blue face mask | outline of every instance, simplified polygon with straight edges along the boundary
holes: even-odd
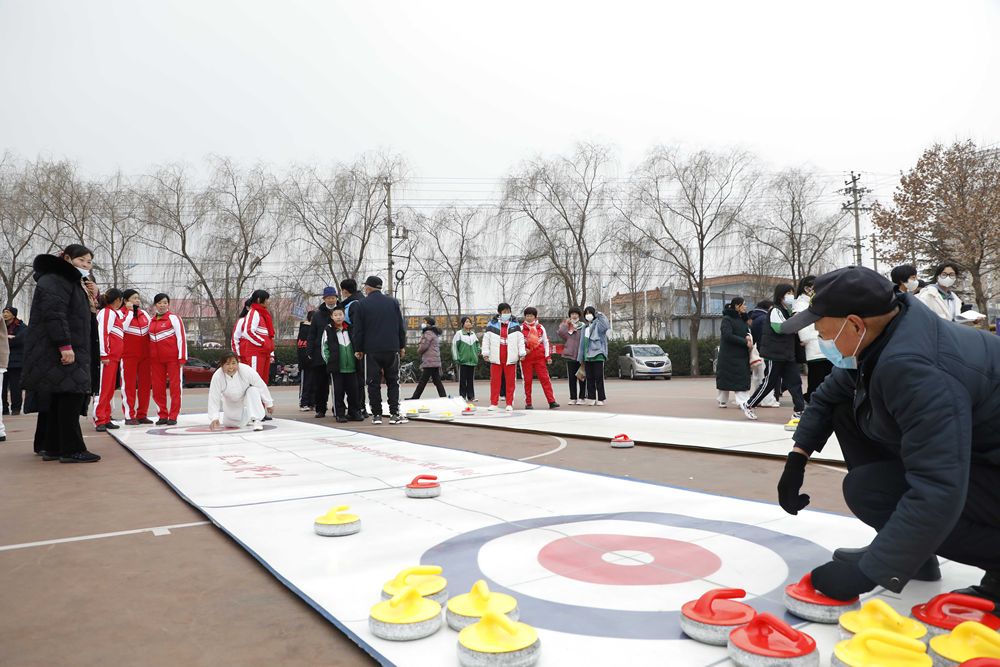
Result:
[[[834,339],[830,340],[819,338],[818,342],[821,353],[836,367],[845,369],[854,370],[858,368],[856,355],[865,334],[866,329],[862,334],[855,349],[854,354],[845,357],[840,351],[836,345],[836,341],[842,333],[846,326],[847,322],[846,319],[837,335]]]
[[[504,313],[500,315],[500,320],[504,322],[505,322],[509,321],[511,317],[511,313]]]

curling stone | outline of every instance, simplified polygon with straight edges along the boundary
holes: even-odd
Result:
[[[932,659],[926,652],[926,645],[922,642],[885,629],[874,628],[862,630],[852,637],[836,644],[830,667],[932,667]]]
[[[454,421],[454,414],[450,411],[442,411],[438,416],[439,421]]]
[[[314,530],[318,535],[325,536],[344,536],[354,534],[361,530],[361,523],[360,519],[357,515],[345,513],[349,506],[342,505],[333,508],[322,516],[315,519],[314,526]]]
[[[424,565],[405,569],[398,573],[395,578],[385,583],[382,592],[382,598],[385,600],[393,597],[405,588],[410,587],[416,588],[421,595],[442,605],[446,603],[448,598],[447,583],[446,579],[441,576],[442,568],[438,566]]]
[[[418,411],[421,414],[426,414],[430,412],[430,408],[427,405],[423,404],[419,406]]]
[[[706,644],[725,646],[732,630],[747,623],[755,617],[756,611],[748,605],[733,600],[746,597],[746,591],[741,589],[714,589],[707,592],[697,599],[686,603],[681,607],[680,626],[684,633],[693,639]]]
[[[960,664],[959,667],[1000,667],[1000,659],[988,658],[974,658],[974,659],[966,661]]]
[[[536,664],[539,658],[541,644],[535,629],[523,623],[512,621],[504,615],[491,609],[486,611],[479,621],[461,630],[458,640],[458,655],[460,664],[464,667],[530,667]]]
[[[987,658],[1000,659],[1000,633],[980,623],[971,621],[966,621],[961,623],[949,633],[936,636],[930,639],[930,652],[933,659],[934,667],[957,667],[960,663],[976,658]]]
[[[369,627],[373,635],[383,639],[395,641],[407,641],[419,639],[432,635],[441,628],[441,607],[439,603],[421,596],[415,587],[405,587],[391,599],[378,603],[371,608],[369,619]]]
[[[738,667],[819,667],[819,655],[815,640],[810,636],[793,628],[770,613],[762,613],[757,615],[747,624],[731,631],[727,644],[729,656]]]
[[[476,407],[470,403],[462,410],[461,415],[464,416],[474,416],[476,413]]]
[[[784,594],[784,604],[790,613],[800,618],[820,623],[836,624],[843,613],[860,609],[859,598],[847,601],[838,600],[825,596],[814,588],[811,581],[811,573],[807,573],[799,582],[786,586]]]
[[[913,617],[926,625],[931,636],[943,634],[955,628],[962,622],[973,621],[981,623],[994,630],[1000,630],[1000,618],[990,613],[994,608],[994,604],[983,598],[957,593],[944,593],[934,597],[926,603],[914,606],[910,612]]]
[[[459,631],[479,621],[487,611],[491,610],[497,613],[502,614],[512,621],[519,621],[519,612],[516,599],[509,595],[490,591],[484,580],[478,580],[473,586],[470,593],[459,595],[449,600],[446,609],[446,621],[448,626],[454,630]]]
[[[843,639],[848,639],[852,636],[863,631],[877,629],[886,631],[916,640],[921,640],[928,634],[925,626],[914,619],[902,616],[884,601],[878,598],[873,598],[862,605],[860,610],[847,612],[841,615],[839,619],[840,632]]]
[[[630,448],[634,447],[634,441],[625,434],[618,434],[612,438],[610,443],[612,448]]]
[[[784,431],[795,432],[799,424],[800,420],[799,418],[793,418],[786,423],[784,427]]]
[[[405,488],[406,497],[422,499],[438,497],[441,493],[441,487],[437,480],[437,476],[431,475],[418,475]]]
[[[406,410],[406,415],[410,417],[416,417],[418,414],[418,410],[415,408],[410,408]]]

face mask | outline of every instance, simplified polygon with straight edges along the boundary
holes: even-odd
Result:
[[[428,326],[426,323],[425,324],[421,324],[421,330],[426,330]]]
[[[790,295],[786,295],[783,299],[783,304],[787,307],[791,307],[793,306],[795,302],[795,298],[794,297]]]
[[[906,287],[909,293],[916,292],[919,287],[919,280],[911,280],[906,283]]]
[[[80,273],[82,277],[87,277],[90,273],[88,269],[84,269],[79,267],[76,267]]]
[[[588,313],[585,315],[585,319],[589,322],[593,321],[594,317],[594,315],[590,313]]]
[[[821,353],[836,367],[846,369],[857,369],[857,363],[856,354],[867,330],[863,331],[853,354],[849,357],[845,357],[836,346],[836,341],[842,333],[846,326],[847,322],[846,319],[835,339],[829,340],[819,338],[818,342]]]
[[[500,320],[504,322],[508,322],[510,320],[511,316],[509,313],[505,313],[500,315]]]
[[[956,278],[952,276],[943,275],[938,278],[938,284],[943,287],[949,288],[955,284]]]

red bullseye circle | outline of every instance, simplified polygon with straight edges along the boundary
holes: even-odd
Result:
[[[583,582],[614,585],[652,585],[675,584],[707,577],[719,569],[723,563],[716,554],[695,544],[665,538],[607,534],[589,534],[564,537],[548,544],[538,553],[538,561],[542,566],[556,574]],[[623,552],[640,552],[633,556]]]

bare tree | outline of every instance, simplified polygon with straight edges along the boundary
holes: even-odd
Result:
[[[136,248],[141,238],[141,226],[137,218],[140,198],[132,186],[119,171],[105,182],[93,187],[96,200],[90,219],[96,254],[94,264],[97,277],[112,286],[122,286],[130,283],[136,256]]]
[[[649,248],[649,244],[643,241],[642,235],[630,226],[616,237],[613,246],[614,257],[613,270],[628,292],[632,317],[628,320],[632,342],[637,341],[648,320],[648,299],[643,298],[650,281],[650,274],[653,262],[652,253]],[[642,317],[638,316],[640,303],[643,304]]]
[[[47,165],[18,165],[9,153],[0,158],[0,281],[4,294],[3,305],[10,304],[25,287],[32,275],[32,260],[36,254],[52,252],[57,246],[56,224],[32,193],[31,181],[37,176],[36,170],[45,169]]]
[[[98,193],[94,184],[79,177],[75,165],[67,161],[49,163],[37,161],[32,170],[33,177],[29,182],[32,194],[38,204],[58,225],[58,233],[61,238],[71,238],[75,241],[88,246],[96,246],[93,225],[93,220],[98,203]]]
[[[514,224],[527,221],[529,233],[521,235],[514,231],[513,238],[522,238],[523,265],[548,278],[563,289],[568,305],[586,304],[592,264],[600,251],[609,241],[605,228],[611,185],[606,173],[613,159],[609,147],[579,143],[572,155],[558,157],[548,160],[539,158],[524,164],[505,180],[504,208]]]
[[[821,203],[824,192],[812,173],[796,169],[790,169],[780,173],[771,180],[767,187],[768,198],[757,216],[753,216],[743,227],[744,238],[768,249],[782,262],[781,275],[790,275],[795,284],[803,277],[821,272],[835,264],[834,251],[845,241],[844,232],[845,213],[825,211]]]
[[[692,314],[689,332],[692,373],[698,370],[698,339],[702,315],[705,310],[705,279],[717,244],[728,239],[746,212],[749,198],[757,183],[753,157],[746,152],[735,150],[725,154],[701,151],[685,157],[674,149],[661,146],[654,148],[633,175],[629,203],[619,208],[632,225],[658,253],[659,257],[678,272],[692,302]]]

